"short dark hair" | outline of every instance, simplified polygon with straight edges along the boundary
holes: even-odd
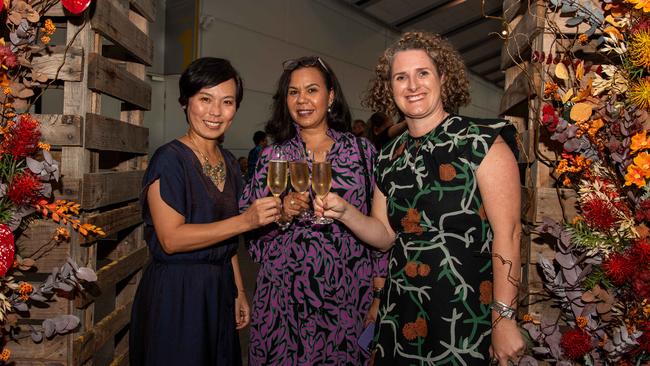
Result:
[[[272,138],[274,142],[281,143],[292,138],[296,135],[296,130],[293,126],[293,122],[286,103],[291,76],[294,71],[303,68],[311,67],[316,69],[323,75],[327,89],[334,92],[334,100],[331,105],[327,115],[327,122],[329,127],[340,132],[348,132],[351,128],[351,115],[340,85],[336,76],[331,67],[320,58],[312,56],[298,58],[290,63],[293,67],[285,68],[277,84],[277,88],[273,98],[271,119],[266,123],[265,130]]]
[[[241,77],[228,60],[220,58],[210,57],[202,57],[191,62],[181,75],[179,82],[179,89],[180,93],[179,102],[183,107],[187,106],[189,99],[200,91],[200,89],[213,87],[234,78],[236,86],[236,93],[235,100],[237,109],[239,108],[243,95],[243,83]]]
[[[263,131],[256,131],[253,136],[253,139],[254,143],[256,146],[263,140],[267,137],[267,134]]]
[[[385,113],[381,112],[375,112],[369,117],[368,122],[370,128],[374,128],[382,126],[389,118]]]

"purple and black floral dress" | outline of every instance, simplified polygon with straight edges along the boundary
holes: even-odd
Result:
[[[337,222],[327,225],[314,226],[294,219],[288,229],[281,231],[274,224],[253,234],[249,243],[249,251],[254,260],[261,264],[253,303],[250,339],[249,365],[364,365],[368,360],[360,350],[357,341],[363,329],[363,321],[372,301],[372,278],[386,275],[387,255],[372,249],[360,241],[343,225]],[[365,213],[367,209],[366,179],[373,187],[372,176],[376,150],[366,139],[356,139],[351,133],[342,133],[329,129],[328,134],[335,142],[327,157],[332,165],[332,190]],[[254,175],[245,190],[239,208],[245,209],[258,198],[270,196],[266,183],[268,164],[274,145],[262,151]],[[279,146],[285,155],[291,157],[304,150],[304,145],[299,134]],[[360,153],[365,154],[365,166]]]

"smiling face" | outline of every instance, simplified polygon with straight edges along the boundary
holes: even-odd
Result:
[[[408,119],[424,119],[431,117],[441,116],[445,114],[443,103],[441,97],[441,88],[444,81],[444,76],[440,76],[429,55],[423,50],[406,50],[395,53],[391,69],[391,86],[393,97],[397,106]]]
[[[231,79],[212,87],[204,88],[189,98],[186,111],[190,132],[204,139],[215,140],[224,134],[231,124],[236,111],[236,85],[234,80]]]
[[[327,112],[328,106],[334,101],[334,95],[333,91],[327,89],[324,77],[319,69],[313,67],[299,68],[292,72],[287,93],[287,106],[292,119],[302,128],[320,128],[327,127]]]

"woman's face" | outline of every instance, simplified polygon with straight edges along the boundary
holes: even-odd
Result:
[[[334,91],[328,90],[323,75],[317,68],[311,67],[295,69],[291,75],[290,81],[287,93],[287,106],[293,120],[302,128],[310,128],[319,127],[327,123],[327,111],[328,107],[334,100]]]
[[[205,139],[215,140],[219,137],[223,135],[230,126],[236,111],[236,84],[233,78],[215,86],[202,89],[190,98],[186,107],[187,115],[190,131]]]
[[[428,55],[424,50],[406,50],[395,53],[391,69],[391,87],[394,100],[397,106],[406,117],[413,119],[422,119],[445,110],[441,98],[441,88],[444,80],[444,76],[440,76],[437,69]]]

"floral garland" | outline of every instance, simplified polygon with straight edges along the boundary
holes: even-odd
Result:
[[[541,256],[538,261],[546,289],[559,312],[558,316],[543,314],[540,320],[527,313],[523,326],[532,339],[532,354],[521,358],[519,365],[537,365],[539,360],[554,362],[558,365],[643,365],[650,361],[650,135],[650,0],[549,0],[546,20],[547,28],[554,31],[557,37],[555,55],[534,50],[531,62],[549,70],[544,87],[540,124],[545,128],[547,136],[560,147],[559,161],[545,160],[552,165],[559,186],[576,191],[578,215],[563,222],[556,222],[548,218],[536,229],[543,237],[552,238],[556,254],[552,259]],[[568,15],[567,26],[587,25],[589,31],[575,36],[563,35],[552,20],[554,12]],[[598,50],[589,60],[600,60],[596,63],[576,56],[571,50],[579,44],[584,45],[591,42]]]
[[[70,239],[69,226],[83,235],[105,235],[101,228],[80,221],[79,216],[80,205],[74,202],[61,200],[51,201],[52,188],[51,183],[60,179],[59,165],[49,152],[51,146],[41,141],[40,123],[30,115],[18,111],[27,111],[35,99],[34,88],[47,88],[47,78],[31,67],[31,60],[34,55],[48,51],[48,44],[57,29],[51,19],[43,19],[42,15],[60,0],[0,0],[0,19],[7,26],[0,38],[0,86],[2,102],[0,106],[0,323],[3,336],[0,345],[0,363],[9,360],[11,352],[7,345],[8,339],[19,339],[18,314],[28,314],[31,304],[45,305],[58,293],[75,294],[84,290],[84,284],[94,281],[98,278],[92,269],[78,266],[71,258],[58,269],[54,270],[45,281],[36,287],[28,282],[17,282],[11,273],[31,270],[37,260],[56,244]],[[16,253],[14,236],[24,230],[35,215],[51,219],[61,225],[54,233],[50,242],[46,243],[34,253],[22,253],[24,257]],[[35,342],[74,330],[78,327],[79,319],[72,315],[61,315],[43,321],[41,330],[31,327],[31,337]],[[79,14],[89,6],[91,0],[62,0],[62,4],[70,14]]]

